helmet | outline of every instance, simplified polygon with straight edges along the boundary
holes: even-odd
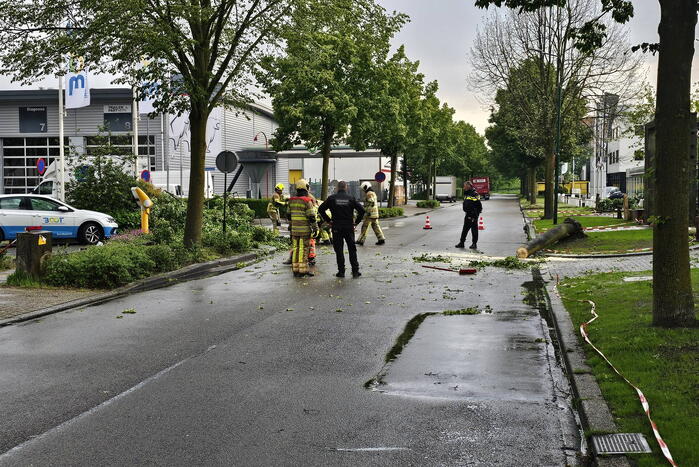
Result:
[[[308,184],[308,182],[304,179],[298,179],[295,183],[295,188],[298,190],[307,190]]]
[[[370,182],[363,182],[361,186],[364,191],[367,192],[372,188]]]
[[[275,190],[279,191],[283,191],[284,189],[284,184],[280,183],[279,182],[276,186],[275,184]]]

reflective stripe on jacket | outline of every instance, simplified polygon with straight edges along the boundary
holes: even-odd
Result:
[[[317,223],[316,218],[317,212],[312,199],[309,196],[291,197],[288,202],[288,207],[290,221],[291,235],[296,236],[310,236],[313,229],[317,228]]]

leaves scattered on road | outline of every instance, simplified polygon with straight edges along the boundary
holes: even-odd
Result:
[[[413,261],[418,262],[425,262],[434,263],[438,262],[447,263],[452,263],[452,258],[447,256],[437,255],[431,255],[427,253],[423,253],[422,255],[413,257]]]

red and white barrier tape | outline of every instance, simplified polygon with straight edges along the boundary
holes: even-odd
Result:
[[[584,339],[607,363],[618,375],[636,391],[642,406],[646,414],[652,428],[655,437],[665,457],[672,466],[677,467],[677,465],[673,459],[668,446],[663,440],[660,434],[656,424],[652,419],[650,413],[650,406],[645,396],[641,390],[627,379],[624,375],[619,372],[609,360],[589,339],[586,327],[596,320],[599,316],[596,312],[596,304],[590,300],[583,300],[591,305],[592,319],[580,325],[580,332]]]

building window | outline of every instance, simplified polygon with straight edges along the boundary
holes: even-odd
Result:
[[[5,194],[28,193],[39,184],[41,177],[36,166],[39,159],[43,158],[47,166],[58,158],[60,149],[58,137],[32,137],[30,138],[3,138],[2,143],[3,186]],[[64,140],[66,155],[69,150],[68,146],[69,142],[67,136]]]
[[[95,149],[107,143],[111,145],[113,155],[129,155],[133,153],[132,140],[132,136],[128,135],[112,135],[110,136],[90,136],[85,138],[86,147],[85,151],[87,155],[91,155],[95,153]],[[139,157],[148,157],[149,170],[152,171],[156,170],[156,156],[155,135],[141,135],[138,137],[139,149]]]

